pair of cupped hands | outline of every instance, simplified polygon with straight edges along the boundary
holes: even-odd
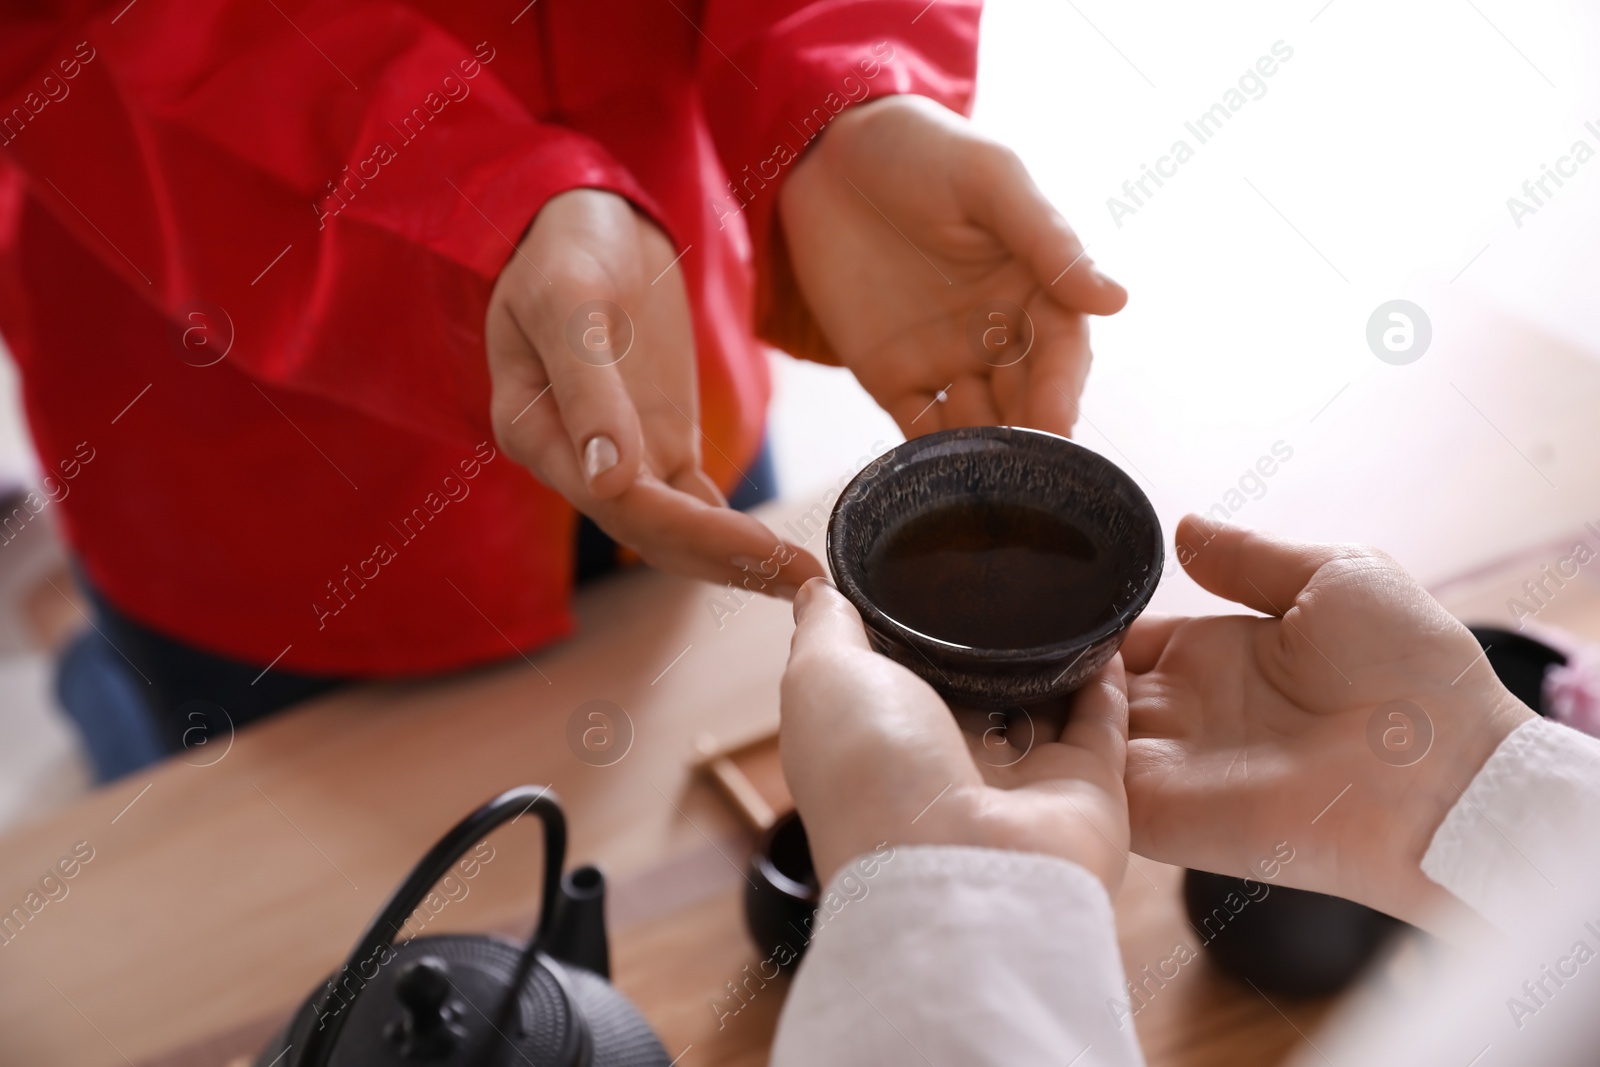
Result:
[[[1033,708],[1028,727],[997,728],[969,712],[953,712],[925,681],[871,649],[856,610],[823,578],[806,583],[795,602],[796,629],[782,692],[781,758],[822,878],[878,844],[977,846],[1055,855],[1085,867],[1114,895],[1126,872],[1130,851],[1163,862],[1346,897],[1439,933],[1454,934],[1480,925],[1471,912],[1423,874],[1420,864],[1437,828],[1501,741],[1535,714],[1500,684],[1474,637],[1388,556],[1368,548],[1296,541],[1188,516],[1176,531],[1177,558],[1200,587],[1261,615],[1142,617],[1131,628],[1118,656],[1058,709]]]
[[[1047,853],[1081,864],[1115,892],[1132,850],[1157,860],[1342,895],[1420,924],[1446,921],[1452,902],[1419,868],[1435,828],[1500,741],[1531,714],[1498,683],[1471,636],[1387,556],[1354,547],[1304,544],[1188,519],[1177,530],[1178,558],[1200,585],[1263,616],[1140,619],[1117,657],[1063,709],[1065,726],[1018,749],[1010,732],[963,728],[930,686],[870,649],[855,610],[824,580],[816,558],[728,506],[702,465],[693,323],[678,257],[666,235],[618,195],[576,189],[546,203],[494,287],[486,323],[494,427],[502,449],[648,563],[697,578],[746,586],[754,565],[764,591],[795,595],[797,628],[783,691],[782,759],[823,878],[878,843],[975,845]],[[893,96],[844,111],[784,179],[777,208],[794,281],[826,348],[911,435],[952,426],[1005,423],[1069,434],[1090,361],[1086,315],[1119,311],[1127,293],[1098,271],[1017,158],[935,103]],[[973,320],[994,300],[1023,307],[1034,329],[1025,359],[1002,358],[969,340]],[[574,343],[593,327],[572,317],[598,300],[624,310],[631,347],[616,363]],[[1382,759],[1387,730],[1431,732],[1423,758]],[[611,335],[620,327],[606,311],[593,324]]]
[[[798,328],[816,356],[844,365],[909,436],[953,426],[1005,423],[1068,434],[1090,361],[1086,315],[1117,312],[1127,300],[1125,290],[1097,272],[1065,220],[1050,206],[1014,153],[974,132],[963,118],[924,97],[892,96],[844,110],[783,177],[777,207],[790,274],[813,324]],[[693,324],[682,266],[710,253],[692,245],[679,252],[657,226],[615,193],[581,188],[556,196],[543,207],[496,282],[485,321],[493,424],[501,449],[649,564],[691,577],[789,596],[823,567],[804,547],[783,545],[758,519],[729,508],[701,461],[718,444],[701,433]],[[1032,323],[1032,344],[997,334],[996,350],[971,342],[970,327],[995,300],[1024,309]],[[713,456],[724,469],[750,456]]]

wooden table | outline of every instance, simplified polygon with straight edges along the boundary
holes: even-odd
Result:
[[[304,707],[117,784],[0,840],[0,909],[19,904],[46,869],[83,840],[95,850],[62,899],[48,904],[0,952],[0,1061],[29,1065],[228,1064],[254,1049],[343,956],[388,892],[441,832],[486,797],[521,783],[552,783],[571,820],[569,862],[598,861],[612,876],[611,918],[615,980],[644,1010],[681,1066],[763,1063],[784,990],[775,982],[720,1027],[714,1005],[757,954],[743,932],[739,890],[750,841],[723,800],[689,770],[702,732],[729,743],[773,727],[790,626],[788,605],[759,599],[717,624],[708,586],[640,570],[593,587],[579,599],[580,637],[523,661],[428,683],[355,688]],[[1274,1002],[1215,973],[1204,960],[1186,965],[1134,1020],[1154,1067],[1278,1063],[1313,1033],[1329,1004]],[[429,930],[527,929],[536,903],[538,831],[527,821],[494,836],[495,857]],[[1136,858],[1116,903],[1125,966],[1131,975],[1170,956],[1177,942],[1196,943],[1179,906],[1180,871]],[[581,704],[612,700],[630,719],[635,736],[626,756],[610,767],[589,766],[568,746],[568,719]]]

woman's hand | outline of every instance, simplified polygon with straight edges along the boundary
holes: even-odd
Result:
[[[805,824],[817,872],[824,885],[844,863],[882,843],[965,845],[1044,853],[1082,864],[1114,894],[1125,872],[1128,837],[1127,807],[1122,780],[1126,749],[1127,705],[1121,663],[1115,659],[1078,693],[1059,741],[1040,743],[997,767],[985,739],[962,733],[948,707],[929,686],[906,669],[871,650],[858,613],[829,583],[818,579],[805,584],[795,602],[796,630],[782,688],[781,754],[785,775]]]
[[[1296,858],[1281,867],[1283,884],[1350,898],[1412,922],[1425,923],[1454,900],[1422,874],[1419,863],[1441,821],[1500,742],[1533,714],[1500,684],[1473,637],[1388,556],[1362,547],[1297,542],[1231,527],[1211,526],[1190,515],[1177,529],[1178,560],[1202,587],[1268,617],[1148,618],[1137,623],[1122,651],[1128,669],[1132,727],[1126,771],[1135,851],[1160,861],[1245,877],[1286,841]]]
[[[1126,303],[1126,291],[1096,271],[1070,227],[1042,195],[1015,154],[973,132],[966,120],[924,97],[895,96],[849,109],[836,118],[784,182],[779,205],[789,256],[801,292],[834,352],[908,436],[954,426],[1004,423],[1069,434],[1091,358],[1085,314],[1113,314]]]
[[[702,472],[693,330],[681,272],[672,269],[674,250],[664,234],[616,194],[582,188],[556,196],[544,206],[498,280],[490,302],[486,325],[493,423],[501,448],[593,520],[612,537],[660,568],[715,582],[731,581],[753,590],[791,595],[803,581],[822,572],[816,560],[802,549],[786,545],[757,520],[729,509],[715,484]]]

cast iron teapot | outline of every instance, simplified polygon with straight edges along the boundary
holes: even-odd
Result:
[[[566,829],[562,810],[550,789],[524,786],[500,794],[456,825],[419,862],[362,935],[343,967],[307,999],[290,1023],[258,1057],[257,1067],[486,1067],[515,1064],[537,1067],[669,1067],[667,1053],[638,1010],[609,984],[608,950],[603,915],[604,876],[591,865],[563,874]],[[430,890],[470,848],[502,823],[532,812],[544,826],[545,857],[542,905],[538,926],[526,947],[499,937],[456,934],[414,937],[396,946],[394,939]]]

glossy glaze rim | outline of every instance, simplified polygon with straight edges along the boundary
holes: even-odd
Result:
[[[792,823],[803,823],[797,810],[790,810],[776,818],[760,835],[753,854],[755,872],[760,876],[760,884],[790,900],[815,906],[820,898],[821,889],[814,891],[807,885],[796,880],[781,870],[772,857],[772,851],[776,836]]]
[[[1146,494],[1125,471],[1098,453],[1059,435],[1021,427],[983,426],[944,430],[907,440],[872,461],[849,482],[832,511],[827,530],[825,552],[837,586],[860,614],[867,626],[912,646],[932,650],[970,666],[1045,664],[1075,652],[1082,653],[1125,630],[1146,609],[1158,586],[1166,562],[1163,537],[1158,517]],[[1108,620],[1090,632],[1058,643],[1021,649],[988,649],[947,641],[905,626],[877,607],[866,594],[856,567],[842,559],[841,531],[848,512],[873,491],[874,479],[886,470],[894,473],[927,459],[927,453],[964,440],[994,441],[1012,447],[1031,447],[1057,451],[1070,464],[1092,468],[1108,475],[1130,498],[1135,515],[1148,527],[1151,563],[1133,597]]]

